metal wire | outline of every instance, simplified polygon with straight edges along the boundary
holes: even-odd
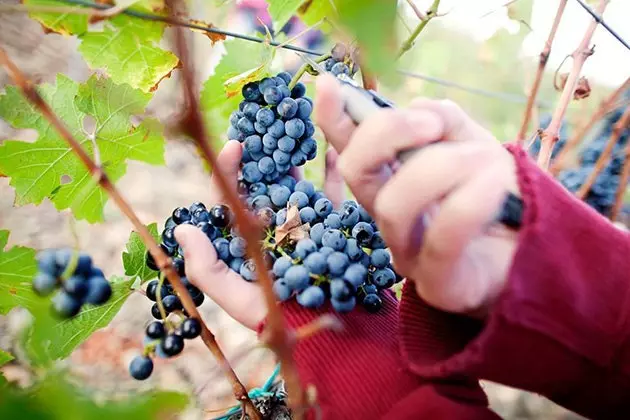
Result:
[[[625,40],[617,33],[605,22],[601,16],[600,16],[594,11],[582,0],[576,0],[592,17],[598,23],[603,27],[614,37],[623,45],[630,50],[630,44]]]

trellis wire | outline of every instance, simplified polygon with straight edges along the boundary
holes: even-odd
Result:
[[[576,0],[592,17],[592,18],[608,31],[614,38],[628,49],[630,50],[630,44],[625,40],[605,22],[601,16],[600,16],[594,11],[582,0]]]

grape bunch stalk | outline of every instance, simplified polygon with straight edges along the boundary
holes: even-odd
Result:
[[[84,304],[103,305],[109,300],[112,294],[112,290],[101,269],[94,266],[91,257],[87,254],[66,248],[60,249],[49,249],[41,251],[37,256],[38,272],[34,278],[32,284],[33,289],[40,297],[48,296],[57,290],[52,299],[52,309],[54,314],[63,319],[71,318],[79,314]]]

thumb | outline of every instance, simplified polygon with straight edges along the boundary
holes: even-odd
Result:
[[[245,281],[241,276],[232,270],[222,261],[218,259],[215,249],[208,238],[199,228],[189,225],[178,225],[175,230],[175,237],[184,253],[186,273],[188,280],[197,287],[222,308],[234,319],[250,329],[255,329],[266,315],[266,308],[261,290],[256,284]]]
[[[236,192],[238,175],[242,153],[242,145],[236,140],[230,140],[225,145],[217,157],[217,164],[213,171],[211,180],[210,193],[211,195],[209,203],[213,205],[224,202],[225,198],[219,186],[216,173],[219,171],[227,182],[228,188]]]

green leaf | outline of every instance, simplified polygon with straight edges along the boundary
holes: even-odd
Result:
[[[79,50],[88,64],[93,68],[104,68],[115,83],[126,83],[145,92],[153,91],[162,79],[169,76],[171,72],[178,62],[178,58],[174,54],[158,47],[165,27],[164,23],[139,20],[122,15],[108,19],[102,32],[90,32],[82,36]]]
[[[94,144],[98,145],[98,157],[104,170],[113,182],[121,178],[126,171],[126,158],[153,164],[164,164],[164,143],[160,126],[153,120],[146,120],[136,126],[131,123],[130,118],[143,112],[152,95],[132,89],[129,85],[115,85],[111,80],[94,75],[84,84],[79,84],[60,74],[55,85],[40,85],[39,92],[90,156],[95,157]],[[108,197],[100,188],[85,167],[55,130],[23,97],[15,87],[7,87],[7,92],[0,97],[0,117],[17,128],[31,128],[38,131],[39,137],[35,143],[7,140],[0,147],[0,172],[11,178],[11,184],[16,190],[16,205],[38,204],[48,196],[59,210],[71,208],[75,217],[93,223],[103,220],[103,209]],[[97,123],[88,135],[83,128],[87,115]]]
[[[127,252],[123,252],[122,258],[125,271],[125,274],[133,279],[138,278],[142,281],[150,280],[156,277],[157,272],[148,268],[145,263],[148,250],[138,233],[134,231],[132,231],[126,246]],[[158,233],[157,223],[154,223],[147,226],[148,229],[156,241],[160,242],[160,236]]]
[[[66,358],[82,343],[86,340],[96,331],[107,326],[120,310],[126,300],[133,292],[131,288],[134,279],[126,279],[119,277],[115,277],[110,280],[113,293],[109,301],[102,305],[85,305],[77,316],[68,320],[60,320],[55,317],[48,308],[34,313],[35,319],[27,344],[29,352],[36,362],[43,363],[47,361]]]
[[[0,367],[14,359],[13,355],[10,354],[10,353],[3,351],[5,350],[0,349]]]
[[[189,399],[185,394],[173,392],[155,391],[129,396],[125,399],[113,399],[108,401],[96,400],[82,388],[72,385],[60,375],[48,376],[41,382],[26,390],[14,387],[5,387],[0,398],[0,419],[56,420],[98,420],[107,419],[128,420],[150,420],[174,418],[187,407]]]
[[[88,15],[68,12],[60,13],[51,13],[31,12],[30,16],[52,31],[65,35],[83,34],[88,28]],[[23,0],[24,4],[30,6],[40,6],[51,7],[49,6],[62,7],[68,9],[82,9],[81,6],[64,3],[57,0]]]
[[[303,2],[303,0],[268,0],[268,12],[271,17],[274,24],[274,28],[278,31],[283,27],[296,12],[298,8]]]
[[[9,232],[3,229],[0,233],[0,315],[5,315],[12,309],[17,306],[24,307],[30,309],[38,307],[42,302],[41,298],[36,295],[31,286],[33,278],[37,271],[37,266],[35,258],[36,251],[26,247],[16,246],[10,249],[5,250],[8,240]]]
[[[263,44],[259,44],[237,39],[224,42],[226,52],[216,67],[214,73],[204,84],[201,96],[201,104],[211,127],[223,137],[228,125],[228,118],[231,112],[237,109],[242,97],[236,88],[241,83],[225,85],[231,79],[238,81],[237,76],[245,74],[241,79],[252,80],[246,76],[251,71],[258,79],[268,75],[268,66],[273,56],[275,49]]]
[[[302,5],[298,8],[298,13],[300,17],[306,25],[311,26],[316,24],[326,17],[336,21],[338,16],[337,9],[334,4],[334,0],[307,0],[302,2]]]

